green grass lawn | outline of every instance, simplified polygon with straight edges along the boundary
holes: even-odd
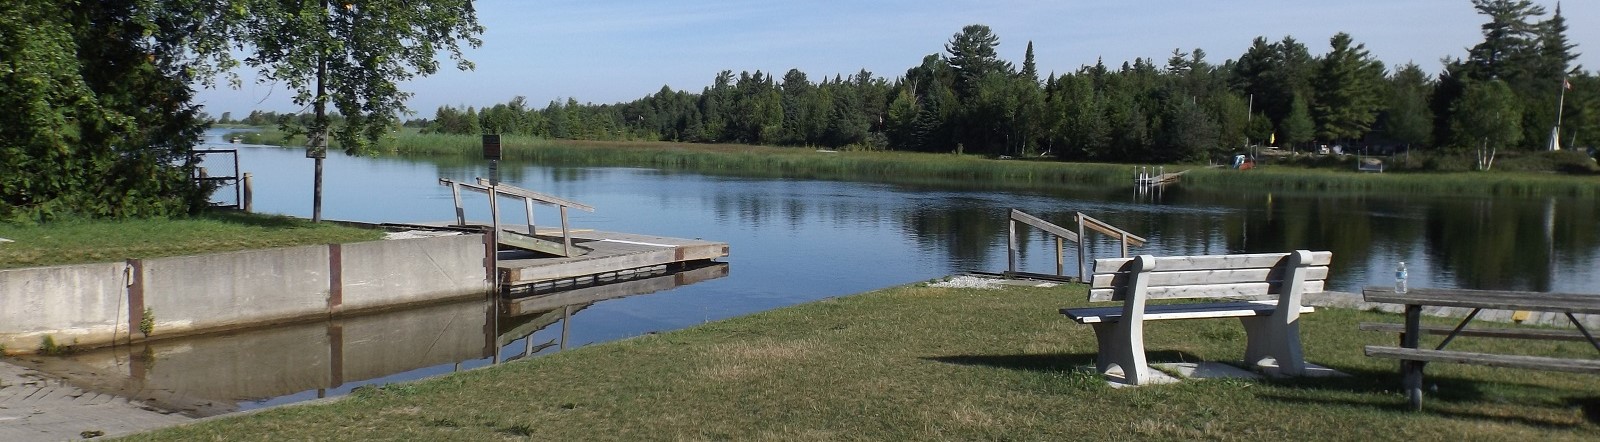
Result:
[[[307,220],[281,216],[248,214],[233,212],[212,212],[198,217],[177,219],[104,220],[76,220],[25,226],[0,223],[0,237],[14,242],[0,242],[0,268],[32,267],[65,264],[118,261],[133,258],[147,258],[315,244],[355,242],[381,239],[382,231],[352,228],[328,223],[316,224]]]
[[[1082,368],[1092,363],[1096,345],[1091,329],[1060,317],[1057,308],[1084,304],[1084,288],[1077,285],[1059,288],[953,289],[908,286],[806,304],[665,333],[606,343],[423,381],[357,390],[352,396],[335,402],[284,407],[132,436],[133,440],[490,440],[513,439],[584,440],[1074,440],[1595,440],[1600,437],[1600,383],[1592,376],[1438,364],[1429,367],[1427,381],[1432,388],[1422,412],[1406,412],[1395,361],[1366,359],[1361,345],[1394,343],[1394,335],[1356,330],[1358,321],[1399,321],[1398,315],[1331,309],[1302,317],[1307,359],[1352,375],[1345,378],[1270,380],[1192,380],[1177,384],[1114,389]],[[1243,356],[1244,334],[1237,320],[1158,321],[1145,329],[1152,362],[1229,361]],[[1586,343],[1523,343],[1461,338],[1451,348],[1595,356]]]

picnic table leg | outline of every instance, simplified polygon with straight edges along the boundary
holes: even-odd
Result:
[[[1411,410],[1421,410],[1424,361],[1401,360],[1401,369],[1403,376],[1403,387],[1406,391]],[[1410,349],[1415,349],[1419,347],[1421,305],[1409,304],[1405,308],[1405,331],[1401,337],[1401,346]]]

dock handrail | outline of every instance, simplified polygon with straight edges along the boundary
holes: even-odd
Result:
[[[569,207],[575,208],[589,212],[595,212],[594,208],[588,205],[552,196],[502,183],[497,188],[500,193],[532,200],[550,205]],[[487,179],[479,177],[476,180],[481,189],[487,190],[490,183]]]
[[[560,256],[574,257],[571,231],[568,220],[567,210],[569,207],[590,212],[596,211],[592,206],[548,195],[507,184],[501,183],[493,188],[493,193],[523,199],[527,224],[527,234],[531,239],[537,234],[533,211],[533,204],[537,203],[555,206],[559,208],[561,220],[562,239]],[[439,184],[451,187],[456,213],[456,221],[458,225],[466,225],[464,209],[460,195],[460,189],[464,188],[486,194],[491,194],[490,181],[479,177],[476,184],[456,181],[446,178],[439,178]],[[498,225],[498,213],[493,213],[495,224]]]
[[[1085,275],[1086,250],[1084,240],[1088,229],[1118,239],[1121,244],[1121,257],[1127,257],[1129,245],[1142,246],[1148,243],[1146,239],[1081,213],[1075,213],[1074,219],[1079,228],[1074,232],[1017,209],[1012,209],[1010,213],[1007,257],[1008,261],[1007,276],[1018,274],[1016,267],[1016,252],[1018,248],[1017,227],[1018,222],[1031,226],[1052,234],[1056,243],[1056,276],[1064,276],[1063,254],[1065,241],[1071,241],[1077,245],[1080,266],[1079,280]]]

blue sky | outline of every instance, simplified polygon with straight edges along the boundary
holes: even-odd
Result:
[[[402,86],[415,94],[407,105],[423,118],[442,105],[488,106],[522,95],[535,107],[571,96],[581,102],[606,103],[629,101],[668,87],[699,92],[721,70],[781,73],[796,67],[813,79],[865,70],[892,80],[935,52],[966,24],[986,24],[1000,37],[1000,56],[1020,64],[1028,41],[1033,41],[1040,72],[1069,72],[1102,56],[1110,67],[1137,57],[1155,58],[1162,65],[1174,48],[1202,48],[1214,64],[1239,57],[1257,35],[1275,41],[1292,34],[1316,55],[1327,51],[1327,41],[1336,32],[1348,32],[1388,66],[1411,61],[1437,73],[1441,56],[1465,57],[1466,49],[1480,41],[1483,17],[1476,14],[1469,0],[1145,0],[1111,1],[923,0],[919,1],[553,0],[549,1],[481,0],[476,3],[480,21],[486,28],[483,46],[465,54],[478,65],[474,71],[460,72],[445,64],[440,73]],[[289,101],[292,94],[273,84],[257,84],[251,72],[242,72],[243,88],[202,90],[197,97],[212,116],[231,111],[236,119],[254,109],[283,112],[302,110]],[[1585,70],[1600,68],[1600,1],[1568,1],[1561,5]],[[1553,10],[1554,2],[1538,2]]]

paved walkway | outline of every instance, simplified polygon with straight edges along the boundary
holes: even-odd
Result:
[[[15,442],[76,440],[86,437],[122,435],[175,425],[193,420],[182,415],[166,413],[125,398],[83,390],[34,370],[0,361],[0,441]]]

